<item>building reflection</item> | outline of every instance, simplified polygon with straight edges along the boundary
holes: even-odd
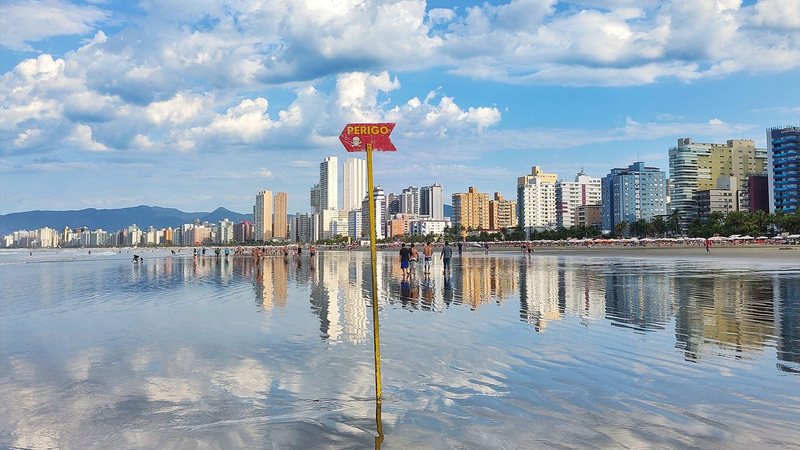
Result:
[[[629,262],[608,264],[605,268],[605,310],[606,318],[612,321],[612,325],[627,327],[640,331],[662,330],[671,317],[671,309],[669,275],[661,270],[655,270],[645,267],[631,267]]]
[[[800,279],[787,279],[774,276],[772,282],[773,290],[775,294],[775,321],[777,328],[778,340],[777,347],[778,369],[785,372],[800,373]]]
[[[564,311],[559,304],[559,273],[558,260],[552,257],[528,259],[519,271],[519,279],[520,319],[525,322],[531,324],[537,332],[543,332],[550,321],[560,320]]]
[[[663,261],[633,265],[630,260],[618,259],[583,260],[556,256],[535,256],[531,258],[515,255],[466,256],[455,259],[450,274],[442,274],[440,261],[434,264],[433,273],[427,276],[421,273],[404,283],[396,254],[378,254],[378,304],[402,309],[436,312],[462,307],[479,310],[489,304],[503,307],[508,299],[519,298],[519,319],[541,333],[555,322],[575,317],[586,326],[603,323],[639,332],[664,331],[674,316],[675,346],[686,360],[693,361],[706,357],[744,358],[767,347],[776,347],[778,370],[800,373],[800,278],[782,273],[767,275],[729,271],[709,274],[705,268],[681,266],[680,262]],[[178,257],[156,258],[124,268],[133,282],[129,289],[157,289],[162,283],[183,283],[189,280],[218,283],[221,289],[245,281],[251,283],[254,300],[264,311],[288,307],[297,294],[308,295],[310,310],[318,319],[321,340],[362,344],[371,342],[371,274],[369,253],[365,252],[328,251],[317,253],[314,265],[308,257],[267,257],[257,261],[250,258]]]
[[[675,291],[676,303],[675,323],[676,347],[684,351],[684,357],[688,360],[698,360],[704,352],[711,352],[718,356],[740,358],[749,352],[758,350],[773,342],[776,333],[774,303],[774,286],[761,280],[734,274],[718,274],[701,277],[676,277],[673,282]]]
[[[311,278],[310,300],[312,311],[319,317],[322,340],[338,341],[342,340],[354,343],[364,343],[368,336],[367,311],[367,298],[364,294],[363,285],[370,283],[369,272],[364,273],[364,268],[369,269],[359,254],[352,254],[348,252],[322,252],[317,255],[316,268]]]

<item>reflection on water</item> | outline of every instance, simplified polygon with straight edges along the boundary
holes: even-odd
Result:
[[[6,263],[0,267],[0,284],[6,286],[0,306],[0,403],[13,406],[0,411],[0,447],[260,447],[364,447],[383,442],[384,447],[521,447],[564,446],[767,447],[800,441],[800,376],[800,273],[796,267],[748,267],[739,261],[693,262],[684,260],[464,254],[446,274],[437,260],[432,274],[403,281],[396,254],[379,254],[378,285],[384,360],[383,436],[376,427],[373,394],[369,253],[362,252],[322,252],[314,258],[207,258],[148,256],[144,264],[133,264],[123,255],[79,262]],[[526,430],[514,428],[522,419]]]

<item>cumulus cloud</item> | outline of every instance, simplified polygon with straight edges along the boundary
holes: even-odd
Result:
[[[761,0],[754,6],[755,12],[753,20],[756,24],[768,27],[797,31],[800,30],[800,7],[795,0]]]
[[[523,8],[514,2],[498,7],[486,4],[468,9],[467,13],[454,19],[443,36],[441,53],[453,57],[452,72],[470,77],[516,83],[580,85],[634,85],[652,83],[664,78],[674,78],[685,81],[743,71],[783,71],[800,66],[800,33],[794,27],[797,8],[789,13],[789,1],[763,0],[755,5],[743,7],[740,0],[711,1],[673,0],[657,5],[644,3],[635,8],[624,2],[591,2],[602,9],[586,9],[554,14],[550,2],[543,0],[524,3],[527,8],[539,7],[529,14],[540,14],[527,21],[536,26],[512,27],[501,15],[503,8]],[[769,26],[783,28],[782,32],[773,31]],[[776,11],[788,11],[779,18]]]
[[[40,0],[38,1],[18,1],[4,2],[3,13],[0,17],[0,27],[3,31],[0,35],[0,46],[13,50],[32,50],[30,43],[39,41],[51,37],[69,35],[81,35],[89,33],[99,24],[107,20],[109,16],[106,12],[93,6],[85,5],[77,5],[59,0]]]
[[[410,124],[408,128],[415,131],[406,131],[408,135],[422,136],[432,134],[441,138],[447,136],[450,131],[454,130],[469,133],[471,129],[480,133],[487,128],[498,123],[501,118],[501,112],[495,107],[471,107],[467,109],[462,109],[453,98],[445,96],[440,98],[438,104],[431,103],[436,98],[436,94],[430,94],[422,101],[415,97],[408,101],[405,105],[393,108],[387,115],[388,120]]]

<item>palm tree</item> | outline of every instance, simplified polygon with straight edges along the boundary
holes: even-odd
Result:
[[[671,231],[677,236],[682,234],[681,226],[682,216],[680,212],[675,208],[670,214],[667,219],[667,223]]]
[[[663,237],[667,230],[667,224],[663,217],[659,216],[652,220],[651,224],[654,232],[658,237]]]
[[[618,223],[617,223],[615,227],[615,232],[616,236],[620,237],[624,237],[626,231],[628,230],[629,226],[627,222],[623,221]]]

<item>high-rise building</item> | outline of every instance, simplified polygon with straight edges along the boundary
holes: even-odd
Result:
[[[444,208],[443,197],[443,190],[441,185],[437,183],[430,186],[425,186],[420,188],[420,209],[419,214],[424,215],[437,220],[443,220],[444,216],[443,212]]]
[[[320,190],[320,206],[321,210],[325,210],[338,209],[338,158],[334,156],[329,156],[324,159],[320,166],[320,180],[319,184]]]
[[[600,204],[602,199],[601,184],[600,178],[592,177],[588,176],[582,171],[575,176],[575,181],[569,181],[561,180],[556,183],[556,224],[560,227],[569,228],[576,224],[574,220],[576,211],[578,206],[591,205],[596,205]]]
[[[467,193],[456,193],[452,194],[453,208],[453,226],[460,226],[464,231],[469,230],[489,230],[489,197],[487,193],[479,193],[475,187],[469,187]]]
[[[234,232],[234,226],[233,222],[226,218],[219,222],[217,240],[215,241],[223,244],[227,244],[232,242],[234,238],[233,236]],[[171,236],[171,230],[170,233]]]
[[[321,209],[321,195],[319,182],[311,188],[310,193],[310,204],[312,213],[318,213]]]
[[[768,176],[762,175],[751,175],[748,179],[748,209],[750,212],[763,211],[769,212],[770,208],[769,197]]]
[[[637,162],[626,168],[615,168],[601,181],[602,187],[602,218],[604,230],[614,231],[617,224],[623,222],[631,223],[640,219],[651,220],[657,217],[666,215],[666,176],[664,172],[655,167],[646,167],[643,162]]]
[[[494,199],[489,201],[489,229],[494,230],[499,230],[505,228],[517,227],[516,202],[512,200],[505,200],[499,192],[494,192]]]
[[[324,209],[317,214],[318,218],[317,227],[319,233],[317,239],[328,239],[338,234],[347,234],[347,211],[335,209]]]
[[[731,176],[737,178],[737,185],[742,188],[743,196],[747,193],[746,187],[749,175],[763,175],[767,168],[767,156],[765,150],[756,148],[754,140],[728,140],[726,144],[708,143],[696,143],[690,138],[680,138],[676,147],[669,149],[669,162],[671,186],[669,195],[671,210],[679,212],[683,229],[699,216],[695,196],[696,191],[715,189],[719,178]]]
[[[382,239],[386,236],[385,231],[386,197],[381,186],[375,186],[373,191],[375,212],[375,230],[377,239]],[[369,223],[369,199],[365,197],[362,202],[361,219],[362,217],[362,229],[365,236],[369,237],[370,224]]]
[[[344,211],[360,210],[362,200],[367,193],[367,178],[366,161],[358,158],[349,158],[344,161],[343,168],[343,207]]]
[[[517,178],[517,213],[518,221],[524,228],[538,228],[543,229],[556,227],[556,207],[555,188],[557,180],[557,175],[543,172],[539,166],[533,166],[530,174]]]
[[[770,212],[781,211],[785,213],[792,213],[800,209],[800,126],[785,126],[767,129],[768,155],[768,181]]]
[[[273,238],[286,239],[288,230],[287,223],[287,193],[283,192],[279,192],[274,195],[274,207],[272,219],[273,227]]]
[[[313,241],[313,227],[314,215],[305,213],[296,213],[293,219],[294,223],[295,235],[291,237],[295,241],[301,243],[308,243]]]
[[[393,193],[389,193],[385,195],[383,204],[384,206],[384,212],[382,218],[381,227],[383,231],[384,236],[388,236],[388,233],[386,227],[388,221],[395,215],[400,213],[400,198]]]
[[[408,214],[420,214],[420,189],[414,186],[410,186],[402,190],[400,197],[400,212]]]
[[[234,231],[234,242],[241,243],[250,242],[254,240],[254,224],[247,220],[235,224]]]
[[[356,240],[362,238],[362,234],[364,230],[362,227],[363,223],[362,216],[362,210],[360,209],[348,211],[348,234],[352,239]]]
[[[273,237],[272,221],[273,205],[273,199],[272,192],[266,190],[258,193],[256,197],[256,201],[253,212],[255,229],[255,234],[254,239],[258,242],[264,242],[271,241]]]

